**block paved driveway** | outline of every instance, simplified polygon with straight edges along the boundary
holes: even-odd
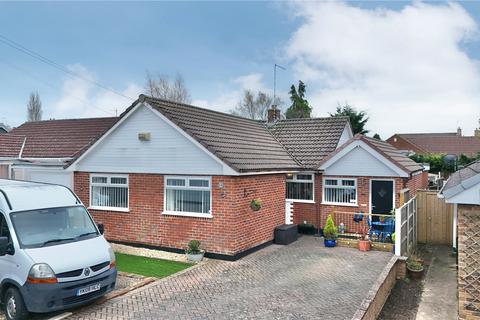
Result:
[[[305,236],[289,246],[272,245],[235,262],[212,260],[178,275],[163,279],[100,305],[91,305],[79,310],[69,319],[257,319],[351,319],[378,275],[393,255],[388,253],[372,251],[365,253],[349,248],[323,248],[323,239]]]

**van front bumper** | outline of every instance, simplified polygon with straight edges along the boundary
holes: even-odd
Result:
[[[29,312],[42,313],[56,311],[79,306],[93,301],[110,292],[114,289],[117,275],[116,267],[90,278],[68,282],[61,282],[53,284],[31,284],[26,282],[20,289],[26,306]],[[77,296],[77,290],[96,284],[100,284],[100,290],[79,296]]]

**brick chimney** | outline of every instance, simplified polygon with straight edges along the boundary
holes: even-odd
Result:
[[[462,131],[461,127],[458,127],[457,130],[457,136],[462,136]]]
[[[280,114],[281,114],[279,109],[277,109],[276,105],[272,105],[272,107],[271,108],[267,110],[267,123],[273,123],[279,120],[280,120]]]

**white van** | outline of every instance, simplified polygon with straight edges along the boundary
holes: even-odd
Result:
[[[77,196],[69,189],[63,186],[47,184],[0,179],[0,297],[4,307],[6,318],[10,320],[27,319],[29,312],[41,313],[56,311],[85,304],[100,297],[114,289],[117,275],[114,252],[103,236],[103,226],[97,226]]]

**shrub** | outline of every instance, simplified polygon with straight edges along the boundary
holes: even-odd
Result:
[[[187,252],[189,254],[197,254],[201,253],[200,246],[200,241],[196,240],[191,240],[190,242],[189,240]]]
[[[337,229],[334,223],[333,219],[331,215],[328,215],[325,227],[323,229],[323,234],[325,239],[332,240],[336,238],[337,236]]]
[[[417,271],[421,271],[423,268],[423,260],[414,254],[413,254],[409,256],[406,262],[407,266],[410,270]]]
[[[314,225],[309,223],[302,223],[298,225],[298,232],[302,234],[310,234],[308,235],[314,234],[316,233],[316,229]]]

